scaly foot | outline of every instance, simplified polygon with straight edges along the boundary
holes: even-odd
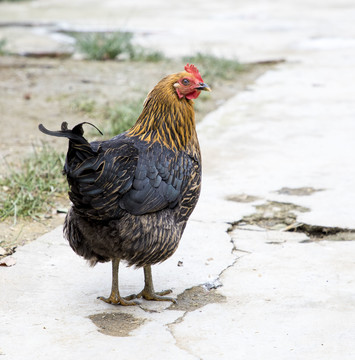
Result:
[[[106,298],[101,296],[97,298],[107,303],[114,305],[130,306],[137,305],[137,302],[133,301],[130,301],[131,299],[124,298],[117,294],[111,293],[110,297]]]
[[[143,298],[147,300],[160,301],[170,301],[174,303],[176,303],[176,302],[175,298],[163,296],[172,292],[172,290],[167,290],[159,292],[155,292],[152,279],[151,266],[149,266],[149,265],[144,267],[144,271],[145,283],[144,289],[138,294],[136,295],[134,294],[127,297],[126,296],[126,300],[129,300],[137,298]]]
[[[129,301],[132,299],[125,298],[120,296],[118,282],[118,275],[119,265],[120,259],[116,258],[115,257],[112,261],[112,287],[110,296],[107,298],[103,297],[99,297],[97,298],[107,303],[115,305],[130,306],[136,305],[138,304],[134,301]]]
[[[174,303],[176,303],[176,301],[174,298],[165,296],[163,296],[169,294],[173,291],[171,290],[166,290],[159,292],[150,291],[146,289],[144,289],[135,297],[139,298],[143,298],[147,300],[160,301],[170,301]]]

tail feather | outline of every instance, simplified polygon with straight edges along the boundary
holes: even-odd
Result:
[[[69,146],[64,167],[63,173],[69,176],[77,166],[78,164],[82,164],[85,160],[92,157],[96,155],[96,151],[92,149],[90,143],[83,137],[84,131],[82,127],[83,124],[88,124],[92,126],[98,130],[102,135],[102,132],[94,125],[90,123],[86,122],[81,123],[77,125],[72,129],[68,129],[67,123],[63,122],[61,125],[61,130],[57,131],[53,131],[46,129],[41,123],[39,126],[40,131],[47,135],[58,137],[64,137],[69,139]]]
[[[83,137],[84,131],[82,125],[87,124],[93,126],[102,136],[102,132],[93,124],[88,122],[83,122],[77,125],[72,129],[68,129],[67,125],[69,125],[65,122],[63,122],[61,126],[61,130],[57,131],[52,131],[47,129],[41,124],[38,126],[40,131],[47,135],[58,137],[63,137],[67,138],[75,143],[84,144],[82,143],[87,143],[87,140]]]

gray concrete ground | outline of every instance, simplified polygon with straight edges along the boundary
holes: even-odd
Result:
[[[106,27],[123,26],[139,31],[142,41],[175,55],[208,48],[222,55],[236,55],[243,61],[282,58],[286,61],[264,75],[250,88],[231,99],[222,107],[207,116],[198,128],[204,160],[203,190],[200,202],[187,228],[177,253],[163,264],[154,267],[156,288],[173,288],[175,296],[192,292],[190,305],[168,308],[170,304],[142,302],[140,307],[120,308],[109,306],[95,298],[100,295],[107,295],[110,287],[110,264],[90,268],[69,249],[59,228],[16,251],[16,266],[1,269],[0,286],[0,353],[4,359],[153,358],[186,359],[354,359],[355,327],[354,236],[345,233],[344,238],[334,235],[319,239],[316,226],[346,228],[355,228],[354,212],[355,90],[355,4],[349,0],[265,1],[259,2],[241,1],[165,2],[161,0],[141,2],[101,1],[62,1],[1,5],[0,20],[43,20],[64,22],[69,26]],[[287,216],[296,211],[297,218],[292,225],[308,224],[311,238],[303,232],[286,232],[287,223],[276,224],[273,230],[264,230],[254,213],[264,208],[264,218],[275,213],[280,205]],[[143,282],[141,270],[122,268],[121,285],[124,294],[140,291]],[[128,337],[115,336],[118,328]],[[218,289],[206,292],[212,286]]]

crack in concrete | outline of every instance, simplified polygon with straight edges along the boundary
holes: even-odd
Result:
[[[322,240],[347,241],[355,240],[355,229],[306,224],[297,221],[297,213],[310,211],[310,209],[287,202],[267,201],[263,204],[255,205],[256,210],[255,213],[245,216],[241,219],[235,222],[230,223],[230,226],[227,231],[229,233],[236,229],[250,231],[266,231],[271,230],[285,232],[300,232],[306,234],[310,239],[306,241],[302,241],[303,243]],[[289,189],[292,190],[308,191],[307,195],[315,191],[320,191],[324,189],[301,188],[299,189]],[[234,246],[233,250],[244,251],[240,249],[237,249],[232,239]],[[260,228],[246,228],[246,226],[257,226]]]
[[[216,302],[218,301],[209,301],[198,307],[196,307],[196,304],[193,309],[189,308],[184,311],[183,315],[177,318],[177,319],[170,323],[166,324],[166,327],[169,332],[173,338],[175,342],[175,344],[180,350],[184,351],[190,355],[195,357],[200,360],[202,360],[202,358],[198,357],[196,354],[192,353],[186,345],[184,341],[180,340],[180,338],[175,334],[174,327],[179,324],[183,322],[186,316],[191,312],[195,311],[200,308],[210,303]],[[198,288],[203,289],[203,285],[199,285],[186,290],[181,294],[178,297],[178,298],[183,296],[187,293],[193,291]],[[173,307],[174,306],[179,307],[179,305],[178,304],[174,304],[167,309],[169,310],[180,310]],[[224,298],[222,295],[218,294],[219,295]],[[203,291],[207,291],[209,290],[205,290]],[[216,290],[211,290],[214,291]]]
[[[355,229],[336,227],[321,226],[317,225],[312,225],[304,223],[296,223],[291,227],[289,227],[286,231],[302,232],[311,238],[307,242],[319,240],[325,240],[325,239],[329,240],[348,241],[355,240]]]
[[[182,322],[183,322],[184,318],[189,312],[190,311],[186,311],[184,314],[173,322],[166,325],[167,329],[175,341],[175,345],[181,350],[192,356],[196,357],[196,359],[200,360],[204,360],[202,358],[191,352],[177,336],[175,336],[173,326],[174,326]]]
[[[175,326],[183,322],[186,316],[190,313],[212,303],[217,303],[226,302],[226,297],[223,295],[218,293],[216,290],[224,285],[220,279],[225,271],[234,266],[240,257],[236,255],[234,261],[222,270],[214,281],[206,283],[187,289],[182,293],[178,295],[177,304],[173,304],[168,307],[167,310],[182,310],[184,311],[183,315],[179,317],[171,323],[165,324],[168,330],[174,339],[176,345],[180,350],[184,351],[200,360],[203,360],[198,355],[191,353],[184,342],[180,341],[179,337],[175,335],[174,326]],[[229,235],[232,246],[231,252],[233,255],[237,251],[242,251],[236,248],[234,241],[231,235]],[[192,301],[185,302],[189,297]],[[232,231],[226,230],[227,234],[228,234]]]
[[[235,265],[235,264],[240,257],[236,257],[233,262],[221,271],[217,278],[213,283],[218,283],[217,287],[210,290],[206,290],[206,284],[199,285],[186,290],[177,297],[182,296],[186,293],[193,291],[197,289],[201,289],[209,294],[213,293],[212,298],[207,296],[209,301],[206,301],[202,306],[196,306],[192,309],[188,308],[184,311],[183,315],[179,317],[171,323],[165,324],[168,330],[174,339],[176,345],[179,349],[184,351],[200,360],[202,359],[195,354],[190,352],[190,351],[184,342],[175,334],[174,327],[175,326],[183,322],[185,318],[188,314],[201,308],[209,304],[213,303],[217,303],[226,302],[226,298],[224,295],[217,293],[217,288],[224,286],[220,279],[220,278],[226,270]],[[178,304],[172,304],[167,310],[181,310]]]

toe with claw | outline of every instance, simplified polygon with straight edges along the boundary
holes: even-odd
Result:
[[[130,306],[137,305],[137,302],[133,301],[130,300],[132,299],[129,299],[119,296],[119,294],[111,293],[110,297],[106,298],[101,296],[97,298],[107,303],[114,305]]]
[[[136,295],[132,295],[126,298],[130,300],[136,298],[143,298],[147,300],[156,301],[170,301],[176,304],[176,300],[174,298],[165,296],[163,296],[169,294],[173,291],[171,290],[166,290],[159,292],[155,292],[152,279],[151,266],[145,266],[144,269],[145,284],[144,288],[140,293]]]

